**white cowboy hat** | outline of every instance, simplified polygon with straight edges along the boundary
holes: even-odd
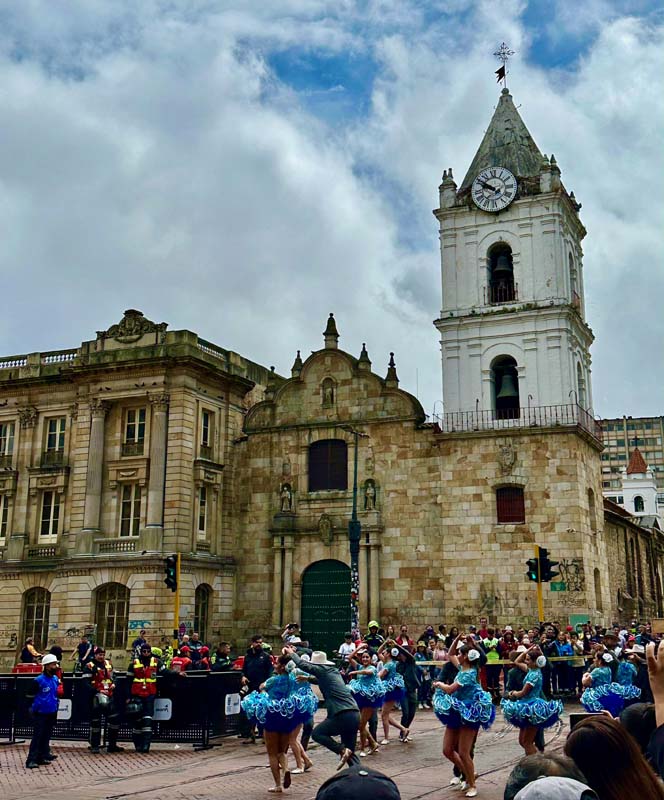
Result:
[[[626,649],[625,652],[626,654],[630,654],[645,655],[645,646],[635,643],[631,649]]]
[[[325,665],[334,665],[334,662],[328,660],[326,652],[322,651],[313,651],[311,657],[310,664]]]

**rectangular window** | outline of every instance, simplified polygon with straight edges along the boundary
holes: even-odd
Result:
[[[124,439],[122,446],[122,455],[126,456],[139,455],[143,454],[145,436],[146,408],[127,409],[125,413]]]
[[[496,498],[497,522],[502,524],[511,523],[513,524],[525,522],[525,512],[524,493],[521,487],[501,487],[496,490]]]
[[[5,456],[11,456],[13,452],[14,440],[14,422],[0,423],[0,457]]]
[[[128,409],[126,413],[125,436],[125,442],[132,443],[143,442],[145,437],[146,408],[139,408],[137,409]]]
[[[47,452],[64,452],[65,442],[66,418],[62,417],[48,420],[47,429],[46,448]]]
[[[206,410],[202,410],[201,431],[201,445],[205,447],[210,447],[211,443],[211,436],[212,414]]]
[[[8,496],[3,494],[4,495],[0,495],[0,544],[4,545],[6,540],[8,525],[8,512],[9,500]]]
[[[141,487],[137,484],[127,484],[122,487],[121,504],[120,537],[134,536],[138,536],[140,529],[141,497]]]
[[[43,492],[40,531],[40,537],[55,537],[58,535],[60,514],[60,498],[58,492],[49,491]]]
[[[198,500],[198,538],[205,538],[207,529],[207,488],[203,486],[199,487]]]

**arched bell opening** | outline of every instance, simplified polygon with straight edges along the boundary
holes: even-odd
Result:
[[[499,419],[518,419],[520,415],[520,402],[517,364],[514,358],[509,356],[501,356],[494,360],[491,367],[492,375],[494,418]]]
[[[502,304],[517,300],[517,289],[514,278],[513,261],[511,248],[506,243],[500,243],[490,249],[488,255],[488,274],[489,304]]]

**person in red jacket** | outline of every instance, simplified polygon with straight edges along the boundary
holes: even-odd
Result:
[[[112,664],[107,660],[104,647],[96,647],[93,658],[84,665],[83,676],[90,680],[91,701],[90,722],[90,751],[96,754],[100,753],[101,739],[102,717],[106,717],[108,725],[108,740],[107,753],[122,752],[124,748],[117,746],[117,740],[119,729],[119,713],[113,697],[115,686],[114,674]]]
[[[157,676],[178,674],[185,677],[185,672],[176,673],[167,669],[160,660],[152,654],[150,644],[141,645],[140,654],[132,660],[127,669],[127,677],[131,680],[130,697],[128,703],[134,702],[140,706],[135,716],[132,737],[136,752],[149,753],[152,736],[152,722],[154,711],[154,704],[157,693]]]
[[[186,645],[179,649],[177,654],[171,661],[171,670],[174,672],[185,672],[192,667],[192,662],[189,656],[190,654],[190,648]]]

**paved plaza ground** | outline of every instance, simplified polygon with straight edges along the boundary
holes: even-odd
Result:
[[[190,745],[156,745],[149,755],[136,754],[128,744],[125,753],[92,755],[84,744],[54,741],[52,749],[60,757],[50,765],[34,770],[24,769],[28,743],[0,746],[0,796],[5,800],[16,800],[46,795],[51,800],[120,800],[140,795],[143,800],[186,797],[190,800],[217,798],[228,800],[265,800],[271,780],[263,744],[245,745],[235,738],[222,739],[222,745],[206,751],[194,751]],[[441,755],[443,729],[431,711],[419,711],[413,727],[412,743],[402,744],[396,739],[362,762],[393,777],[399,787],[403,800],[439,800],[463,795],[447,785],[452,774],[450,765]],[[522,753],[517,742],[517,731],[505,724],[499,711],[494,727],[479,736],[476,756],[479,796],[485,800],[502,800],[506,777]],[[297,800],[313,800],[319,785],[334,773],[337,761],[334,755],[318,747],[309,752],[316,766],[309,773],[293,777],[293,785],[285,795]],[[547,749],[561,749],[568,729],[567,716],[574,706],[568,706],[562,724],[546,732]],[[319,712],[316,719],[324,719],[324,712]]]

